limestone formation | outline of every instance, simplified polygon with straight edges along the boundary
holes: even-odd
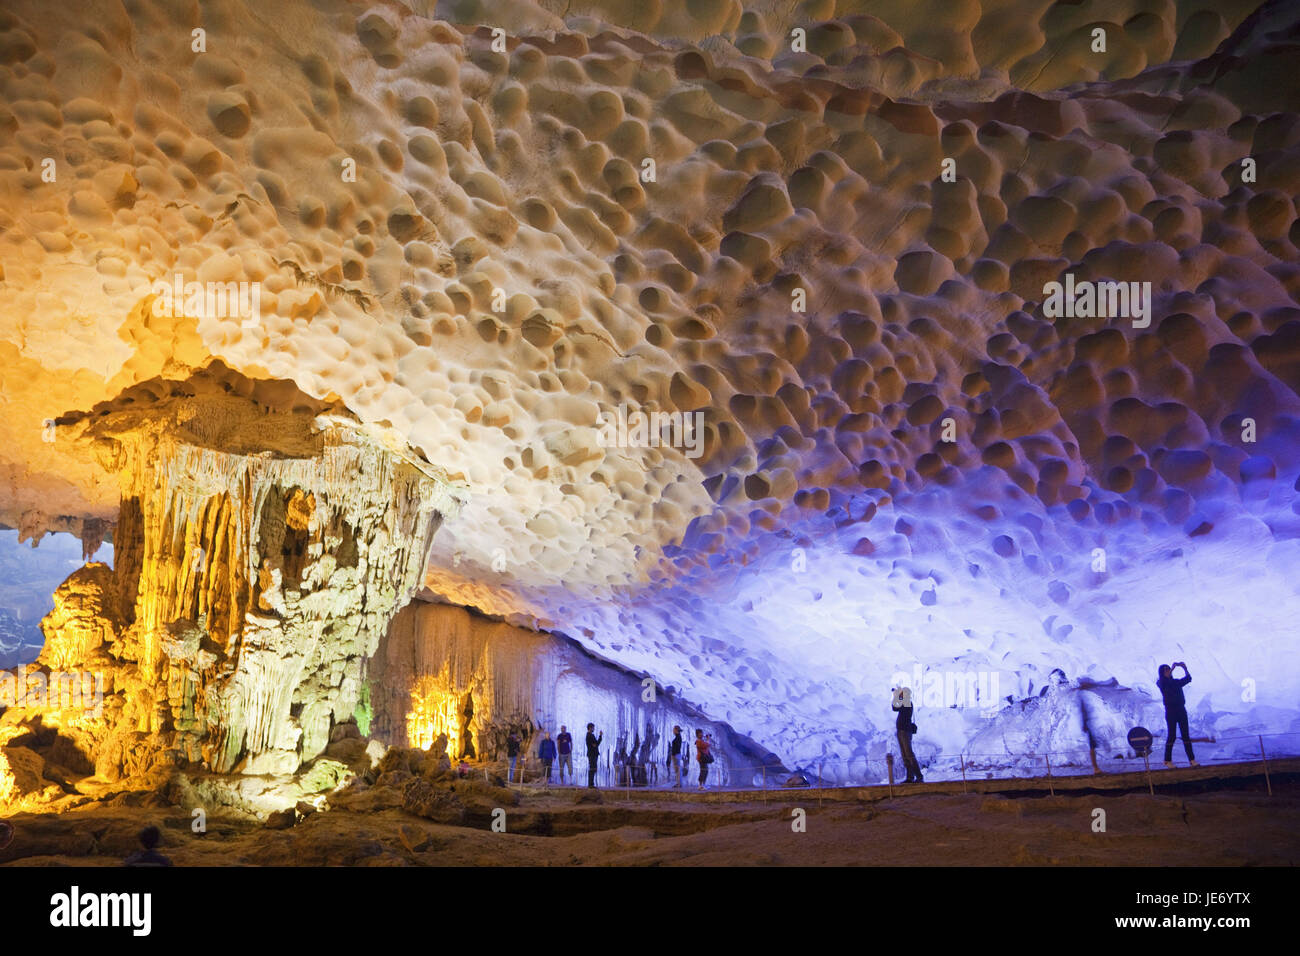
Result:
[[[141,773],[156,765],[201,767],[217,772],[290,774],[325,750],[335,725],[354,719],[366,659],[374,652],[392,617],[418,589],[432,535],[458,506],[457,491],[432,467],[333,405],[313,402],[286,383],[251,381],[217,363],[182,380],[155,379],[64,423],[121,480],[122,502],[114,537],[114,568],[93,562],[72,575],[55,593],[56,608],[43,622],[46,640],[38,665],[55,672],[91,672],[103,677],[103,708],[14,707],[4,713],[0,733],[12,733],[33,721],[69,740],[102,779]]]
[[[1055,670],[1132,690],[1122,712],[1159,721],[1152,668],[1165,653],[1201,662],[1190,706],[1195,731],[1240,736],[1292,727],[1300,681],[1300,309],[1300,72],[1294,68],[1296,3],[1204,0],[425,0],[292,4],[274,17],[249,0],[197,3],[6,0],[0,27],[0,518],[23,539],[70,530],[91,545],[115,522],[129,533],[112,571],[87,569],[54,614],[120,643],[152,696],[122,707],[147,736],[176,717],[175,750],[222,768],[283,769],[317,749],[359,695],[363,660],[423,556],[383,552],[402,521],[420,538],[424,513],[370,491],[351,490],[351,463],[397,475],[423,457],[469,492],[459,517],[442,522],[420,580],[425,597],[566,637],[634,673],[646,673],[797,767],[826,759],[847,779],[878,779],[891,735],[890,678],[914,668],[1003,675],[998,705],[1035,696]],[[60,416],[205,367],[214,356],[250,379],[292,383],[255,398],[269,416],[236,446],[197,422],[133,423],[131,440]],[[986,701],[920,714],[922,758],[955,753],[986,729]],[[633,440],[609,424],[636,415],[694,416],[701,442]],[[277,456],[277,432],[341,402],[351,413]],[[1006,708],[1019,740],[1054,740],[1048,708]],[[449,736],[470,716],[436,684],[419,691]],[[77,437],[101,434],[104,470]],[[198,691],[212,680],[230,690],[218,706]]]

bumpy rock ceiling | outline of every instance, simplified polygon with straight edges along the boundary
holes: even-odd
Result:
[[[217,358],[250,377],[285,379],[410,443],[467,493],[466,507],[437,533],[425,574],[426,595],[567,633],[607,657],[649,674],[794,761],[865,755],[872,732],[887,729],[890,676],[917,666],[1001,673],[1001,695],[1035,694],[1052,672],[1147,686],[1158,659],[1196,660],[1199,716],[1215,726],[1289,726],[1295,715],[1300,506],[1300,267],[1297,262],[1300,137],[1293,6],[1156,0],[1093,2],[589,2],[49,4],[16,0],[0,12],[0,482],[0,520],[28,535],[69,529],[94,539],[117,514],[118,478],[43,423],[156,377],[181,379]],[[1082,281],[1152,282],[1151,321],[1053,315],[1043,287],[1067,273]],[[622,409],[701,414],[702,448],[603,446],[599,424]],[[154,309],[151,288],[182,281],[260,283],[259,321]],[[943,711],[929,725],[941,740],[968,737],[974,712]]]

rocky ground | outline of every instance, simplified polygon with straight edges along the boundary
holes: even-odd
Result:
[[[325,812],[304,804],[261,821],[228,809],[206,817],[206,833],[194,833],[195,818],[185,803],[168,803],[190,789],[172,783],[161,791],[123,791],[60,814],[24,813],[7,818],[16,833],[0,859],[7,866],[114,866],[136,848],[136,833],[150,822],[163,830],[163,850],[178,866],[635,865],[1071,865],[1086,866],[1295,865],[1300,859],[1300,775],[1275,773],[1271,798],[1257,781],[1207,786],[1204,782],[1162,786],[1160,793],[1085,793],[1014,797],[1005,794],[903,793],[884,799],[819,798],[814,791],[696,800],[667,801],[657,796],[561,789],[521,792],[480,781],[453,781],[435,774],[369,785],[360,782],[328,796]],[[795,809],[806,811],[806,830],[794,831]],[[1097,809],[1105,810],[1105,832],[1094,832]],[[505,832],[493,832],[493,817],[504,820]]]

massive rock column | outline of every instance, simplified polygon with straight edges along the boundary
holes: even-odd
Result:
[[[342,406],[316,401],[286,382],[255,382],[216,363],[183,382],[154,380],[61,425],[92,444],[101,463],[121,480],[122,502],[114,539],[115,567],[92,563],[73,574],[55,593],[55,608],[42,624],[48,641],[38,663],[53,670],[83,669],[105,673],[105,699],[97,717],[84,708],[43,713],[43,727],[54,727],[110,779],[158,764],[201,764],[217,772],[290,773],[325,749],[333,724],[351,718],[359,699],[364,670],[392,616],[414,595],[434,531],[460,504],[459,490],[381,429],[361,425]],[[10,727],[33,716],[30,708],[14,708],[1,719]]]

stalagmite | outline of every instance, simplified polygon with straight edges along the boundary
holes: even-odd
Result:
[[[291,773],[325,749],[334,724],[351,719],[359,698],[363,662],[374,652],[393,614],[408,601],[419,585],[430,541],[442,519],[459,508],[459,491],[430,466],[335,404],[318,402],[282,383],[252,381],[217,363],[183,381],[153,380],[64,423],[93,446],[103,466],[121,479],[122,503],[114,539],[116,567],[93,563],[76,572],[55,592],[56,608],[45,620],[46,644],[39,663],[52,669],[101,671],[106,675],[103,714],[45,712],[41,719],[71,740],[102,776],[112,779],[157,765],[199,765],[218,772]],[[33,715],[20,706],[4,713],[2,735]]]

